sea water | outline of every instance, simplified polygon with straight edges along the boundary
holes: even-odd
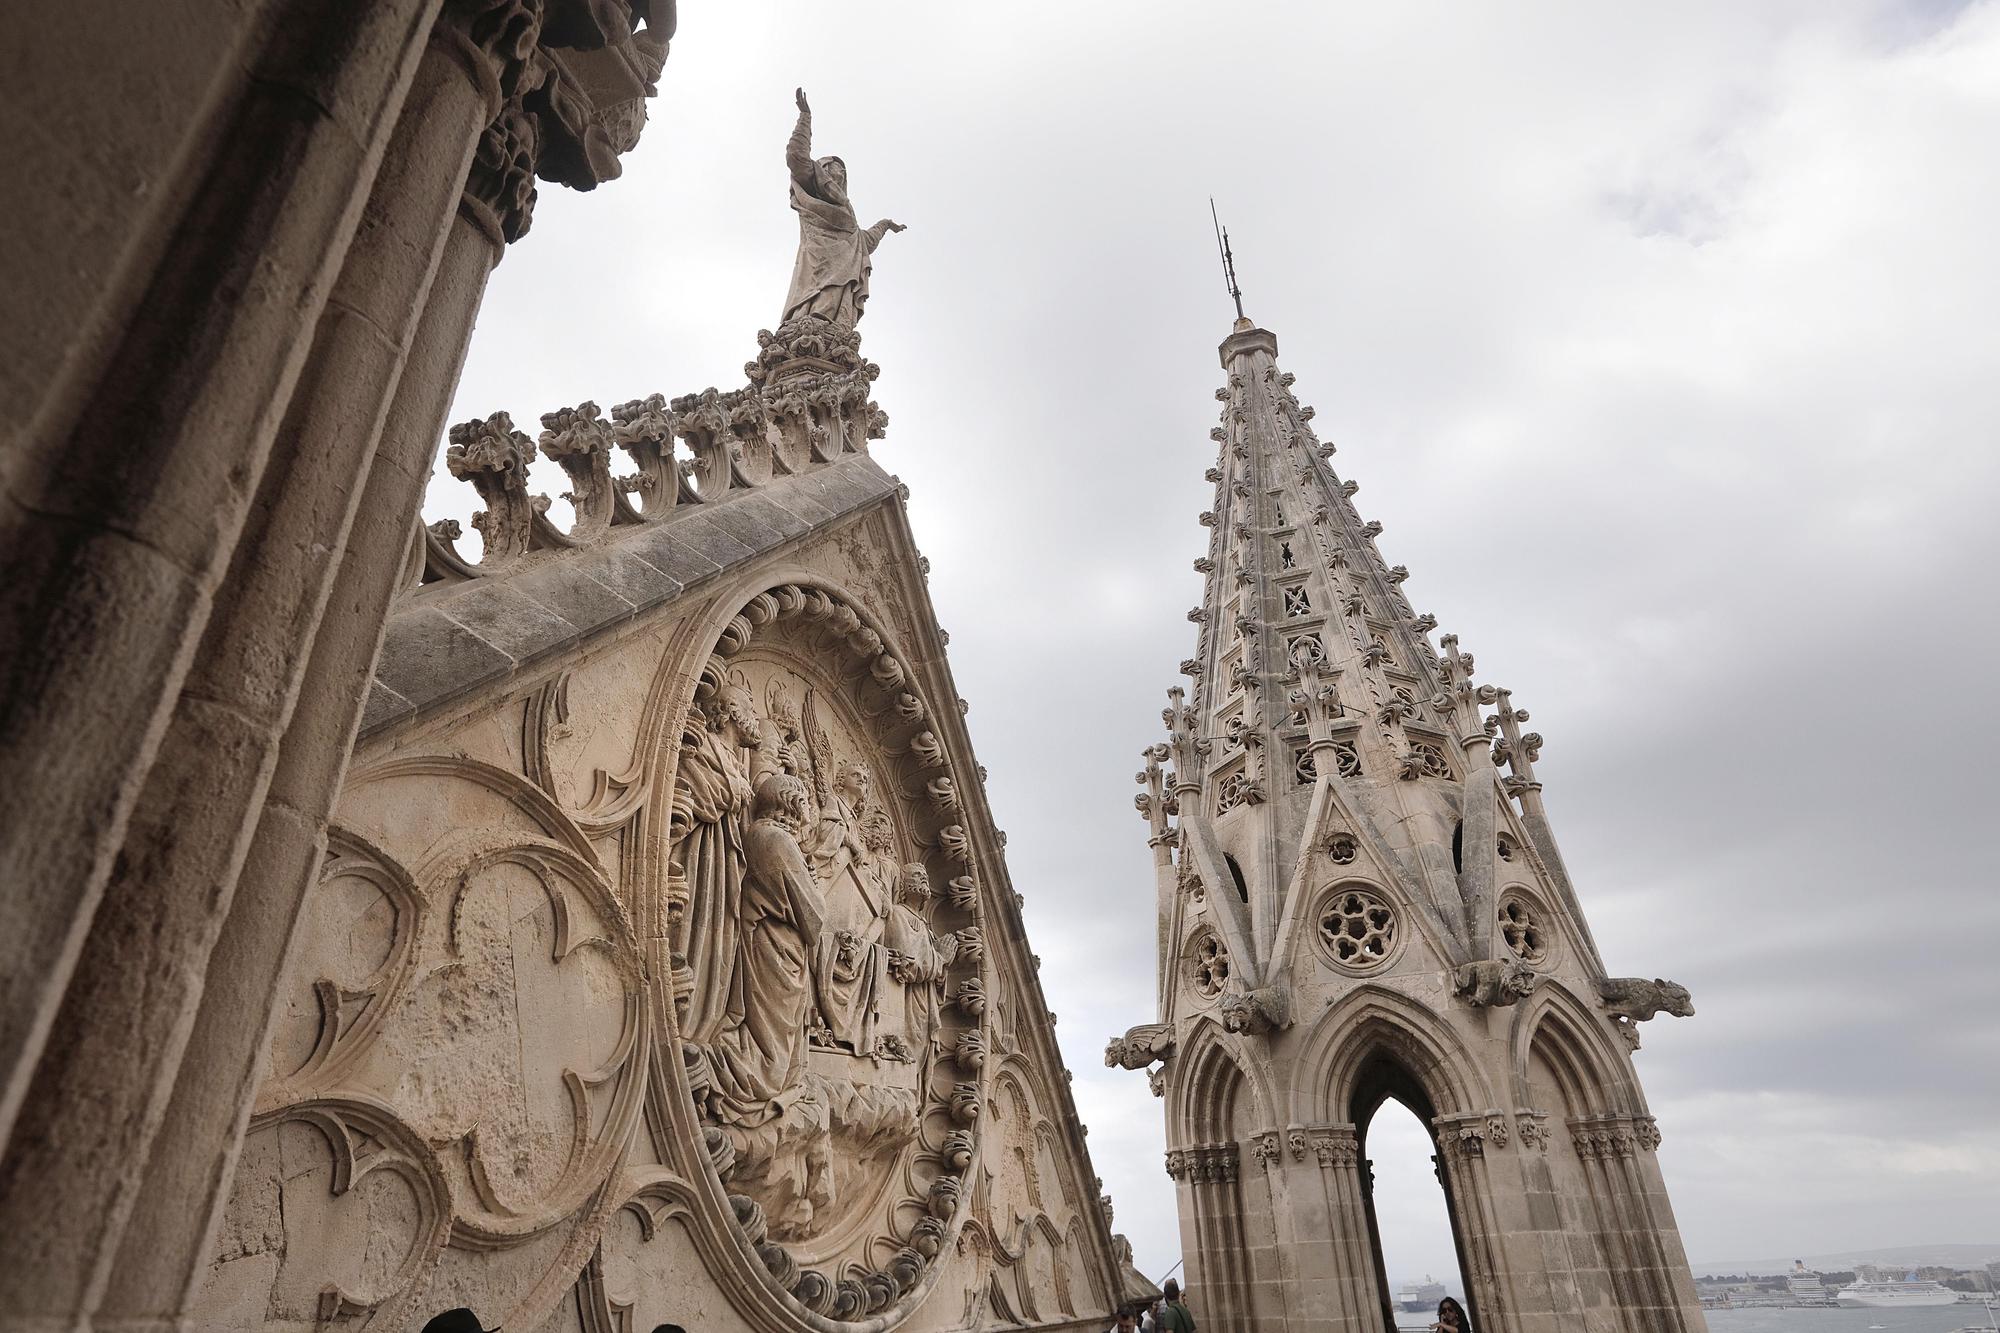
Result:
[[[1988,1322],[1982,1305],[1961,1303],[1949,1306],[1896,1309],[1859,1309],[1814,1307],[1711,1309],[1704,1311],[1711,1333],[1865,1333],[1872,1328],[1891,1333],[1949,1333],[1966,1326]],[[1398,1328],[1416,1330],[1428,1328],[1431,1318],[1401,1313]]]
[[[1877,1327],[1891,1333],[1948,1333],[1966,1326],[1987,1323],[1987,1317],[1981,1305],[1961,1303],[1955,1305],[1891,1309],[1794,1307],[1777,1308],[1713,1309],[1705,1311],[1711,1333],[1861,1333]]]

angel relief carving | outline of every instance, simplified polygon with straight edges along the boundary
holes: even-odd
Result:
[[[772,636],[733,654],[721,682],[687,722],[672,807],[670,873],[685,881],[689,898],[672,940],[692,979],[681,1028],[699,1114],[726,1134],[735,1152],[725,1185],[761,1205],[769,1234],[810,1263],[865,1253],[869,1237],[898,1229],[896,1211],[913,1184],[891,1161],[920,1148],[925,1117],[954,1077],[934,1067],[949,1050],[941,1038],[948,972],[961,953],[959,937],[931,920],[940,903],[910,826],[915,806],[881,779],[894,771],[877,731],[902,728],[889,700],[878,715],[866,711],[878,690],[822,676],[820,664]]]

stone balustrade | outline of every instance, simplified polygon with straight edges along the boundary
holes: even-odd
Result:
[[[461,582],[506,570],[531,552],[596,545],[616,529],[660,522],[680,507],[718,504],[738,494],[860,454],[886,433],[888,416],[869,395],[880,368],[860,357],[858,333],[806,317],[758,334],[760,353],[745,366],[746,386],[724,392],[713,387],[671,399],[657,393],[613,406],[607,419],[599,403],[588,401],[542,414],[540,435],[532,439],[505,411],[451,426],[444,462],[452,476],[473,486],[485,507],[470,520],[483,539],[483,552],[474,560],[456,547],[463,529],[452,519],[415,525],[404,594],[435,584]],[[550,517],[550,498],[529,490],[529,468],[538,454],[559,463],[568,477],[573,520],[565,530]],[[634,470],[613,475],[612,449],[626,450]]]

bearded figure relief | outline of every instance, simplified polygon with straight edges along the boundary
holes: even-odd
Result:
[[[959,1172],[940,1146],[956,1126],[948,1099],[977,1076],[978,1012],[947,1003],[956,986],[978,983],[979,962],[960,948],[957,927],[976,924],[978,904],[935,895],[923,848],[948,865],[946,843],[923,793],[909,729],[887,688],[866,671],[836,671],[810,625],[788,623],[781,609],[751,642],[712,660],[714,686],[686,731],[674,793],[671,866],[688,884],[688,905],[676,947],[687,959],[695,987],[680,1035],[700,1118],[726,1135],[733,1150],[723,1184],[761,1206],[771,1238],[829,1275],[906,1239],[917,1219],[936,1209],[930,1197],[937,1176]],[[815,605],[823,619],[841,613],[829,598]]]
[[[931,928],[924,912],[930,907],[933,895],[928,869],[919,862],[904,866],[885,936],[889,974],[904,987],[904,1034],[908,1047],[920,1056],[926,1069],[935,1053],[946,975],[958,952],[956,935],[939,936]]]
[[[744,870],[736,925],[740,958],[733,973],[723,1025],[710,1046],[711,1076],[710,1111],[720,1123],[753,1129],[777,1117],[802,1091],[806,1021],[815,993],[815,956],[826,918],[826,904],[797,840],[810,815],[805,785],[794,776],[774,772],[760,779],[756,789],[755,818],[743,836]]]
[[[682,744],[680,779],[675,788],[671,818],[677,841],[671,859],[680,865],[689,885],[689,904],[675,951],[685,956],[695,981],[686,1018],[686,1036],[698,1042],[712,1041],[724,1021],[724,1007],[733,988],[741,911],[739,899],[745,865],[743,835],[757,776],[775,766],[762,752],[767,741],[751,693],[739,682],[723,687],[710,708],[693,710]]]

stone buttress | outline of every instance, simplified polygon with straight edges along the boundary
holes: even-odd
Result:
[[[1205,1329],[1385,1330],[1395,1321],[1374,1222],[1366,1139],[1372,1113],[1391,1096],[1413,1109],[1433,1134],[1475,1327],[1485,1333],[1698,1330],[1704,1327],[1654,1152],[1660,1139],[1632,1065],[1637,1019],[1693,1011],[1679,986],[1607,975],[1554,840],[1533,766],[1542,743],[1506,690],[1475,682],[1472,657],[1406,599],[1407,569],[1387,564],[1365,519],[1277,361],[1276,337],[1241,318],[1219,350],[1224,371],[1206,551],[1194,563],[1205,579],[1185,685],[1169,690],[1166,741],[1146,749],[1138,807],[1150,824],[1159,917],[1159,1019],[1112,1042],[1106,1063],[1146,1069],[1167,1107],[1169,1173],[1177,1185],[1188,1283]]]

